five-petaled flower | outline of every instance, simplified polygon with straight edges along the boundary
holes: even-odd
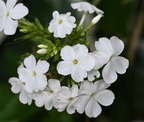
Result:
[[[101,113],[102,109],[100,105],[98,104],[100,104],[104,106],[108,106],[112,104],[115,97],[112,91],[105,89],[110,86],[108,85],[110,84],[106,84],[103,80],[98,80],[100,81],[96,81],[95,83],[87,81],[82,82],[82,83],[79,90],[78,94],[78,98],[74,105],[75,107],[76,105],[76,109],[78,113],[83,114],[81,113],[85,112],[87,116],[91,118],[92,117],[96,117]]]
[[[54,37],[58,38],[56,37],[62,38],[67,37],[65,36],[70,34],[71,34],[71,33],[73,29],[74,28],[76,27],[75,20],[76,22],[75,17],[71,16],[70,17],[71,13],[69,12],[65,14],[59,14],[59,13],[58,11],[54,11],[53,14],[53,21],[52,19],[48,28],[48,30],[52,33],[54,33]]]
[[[25,58],[24,61],[24,66],[22,66],[19,68],[18,69],[19,78],[21,81],[21,82],[25,83],[25,87],[24,85],[26,91],[30,93],[34,92],[32,91],[36,91],[36,92],[40,90],[42,90],[46,87],[47,83],[47,78],[45,74],[43,74],[47,72],[49,68],[49,64],[48,62],[44,60],[39,60],[36,64],[36,60],[34,56],[33,55],[29,55],[31,56]]]
[[[75,113],[75,109],[76,109],[74,105],[75,101],[77,100],[78,92],[78,86],[76,85],[74,85],[70,88],[65,86],[61,87],[61,90],[58,94],[57,100],[58,98],[58,100],[56,104],[55,103],[55,108],[57,108],[59,112],[61,112],[65,110],[66,108],[66,111],[70,114],[71,114]]]
[[[55,104],[57,100],[57,95],[61,88],[60,87],[60,81],[55,79],[50,79],[48,80],[48,84],[47,86],[44,90],[39,93],[34,95],[35,103],[38,107],[40,107],[44,105],[45,107],[45,109],[49,110],[53,109],[52,108]]]
[[[73,9],[77,9],[79,11],[84,11],[83,15],[80,21],[79,25],[83,24],[84,21],[88,12],[91,14],[95,12],[98,14],[103,15],[104,13],[104,12],[93,5],[89,4],[91,3],[85,2],[79,2],[77,3],[72,3],[71,6]]]
[[[71,74],[72,79],[77,82],[81,82],[82,81],[87,77],[87,71],[89,71],[94,68],[95,64],[94,58],[88,53],[88,49],[87,47],[83,45],[78,44],[72,47],[70,46],[65,46],[64,49],[63,47],[60,54],[62,59],[64,60],[62,61],[60,61],[57,66],[57,70],[59,74],[61,74],[65,76]]]
[[[19,3],[16,5],[15,5],[17,1],[18,0],[7,0],[6,4],[5,5],[4,1],[0,0],[0,31],[4,30],[4,33],[7,35],[11,35],[15,34],[17,26],[18,26],[18,21],[16,21],[22,18],[28,14],[28,8],[21,3]]]
[[[128,68],[129,63],[127,59],[118,55],[123,51],[124,47],[124,44],[120,39],[115,36],[112,36],[110,39],[110,40],[104,37],[99,39],[99,41],[95,42],[96,51],[94,55],[96,58],[99,64],[100,65],[95,65],[100,67],[104,65],[105,65],[103,69],[102,74],[104,81],[108,83],[112,83],[116,81],[117,77],[117,73],[120,74],[121,74],[125,73],[127,68]]]
[[[19,80],[19,79],[15,77],[11,77],[9,80],[9,83],[12,85],[11,90],[12,92],[16,94],[19,93],[20,93],[19,98],[20,102],[24,104],[27,104],[27,102],[29,106],[32,102],[33,94],[32,93],[28,93],[25,89],[25,87],[24,89],[25,84]]]

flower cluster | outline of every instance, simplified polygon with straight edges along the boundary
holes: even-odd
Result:
[[[82,19],[80,21],[78,26],[75,17],[69,12],[65,14],[61,14],[57,11],[54,11],[52,15],[53,19],[49,22],[49,26],[45,28],[41,24],[38,19],[35,19],[35,22],[30,22],[23,17],[28,14],[28,9],[22,3],[16,4],[17,0],[7,0],[7,3],[5,5],[4,1],[0,0],[0,31],[4,30],[5,35],[11,35],[15,33],[17,26],[20,32],[24,33],[23,39],[34,41],[36,45],[36,49],[35,53],[27,55],[25,57],[18,68],[17,72],[19,77],[11,77],[8,82],[12,85],[11,89],[13,93],[19,93],[19,99],[21,103],[30,105],[34,100],[36,106],[40,107],[44,106],[46,110],[50,110],[53,108],[57,109],[60,112],[66,110],[68,114],[72,114],[76,112],[81,113],[79,114],[85,113],[89,117],[96,117],[100,114],[102,110],[101,106],[108,106],[112,104],[115,98],[114,93],[110,90],[106,89],[117,80],[118,76],[117,74],[124,74],[129,64],[128,60],[126,58],[119,56],[122,52],[124,48],[124,44],[122,40],[115,36],[113,36],[109,39],[105,37],[99,38],[98,41],[95,41],[95,50],[91,52],[89,46],[93,43],[87,42],[86,38],[88,34],[90,29],[100,20],[104,13],[103,11],[88,3],[84,2],[72,3],[71,7],[79,11],[83,11]],[[98,15],[92,19],[91,23],[85,27],[82,25],[86,18],[86,14],[90,13],[90,14],[94,13],[95,11]]]

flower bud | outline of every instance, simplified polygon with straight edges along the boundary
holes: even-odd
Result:
[[[97,15],[97,16],[93,18],[91,22],[93,23],[91,24],[96,24],[101,18],[101,17],[104,15],[101,14]]]
[[[39,54],[46,54],[47,53],[47,49],[40,49],[36,52]]]
[[[47,48],[47,46],[43,44],[39,44],[38,47],[41,48]]]

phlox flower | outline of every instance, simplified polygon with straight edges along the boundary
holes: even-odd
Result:
[[[105,82],[108,83],[112,83],[116,81],[117,77],[117,73],[120,74],[121,74],[125,73],[127,68],[128,68],[129,63],[127,59],[118,55],[123,51],[124,47],[124,43],[118,38],[114,36],[109,39],[105,38],[100,38],[99,41],[95,42],[95,46],[97,51],[95,55],[96,59],[98,59],[100,63],[101,61],[101,66],[105,65],[102,71],[102,75]]]
[[[84,12],[80,22],[79,25],[83,24],[84,21],[88,12],[91,14],[95,12],[98,14],[102,15],[104,12],[93,5],[89,4],[91,3],[85,2],[79,2],[75,3],[72,3],[71,6],[73,9],[77,9],[79,11],[83,11]]]
[[[96,12],[98,14],[103,14],[104,12],[93,5],[87,2],[79,2],[75,3],[71,3],[71,7],[74,9],[77,9],[79,11],[89,12],[90,14]]]
[[[15,77],[11,77],[11,79],[10,77],[8,82],[12,85],[11,90],[12,92],[16,94],[19,93],[20,93],[19,98],[19,99],[21,103],[30,105],[32,102],[33,94],[32,93],[28,93],[25,89],[25,87],[24,89],[25,84],[19,80],[19,79]]]
[[[11,35],[15,34],[17,26],[18,26],[18,21],[16,21],[22,18],[28,14],[28,8],[21,3],[19,3],[16,5],[17,0],[7,0],[6,5],[3,0],[0,0],[0,31],[4,30],[4,33],[7,35]]]
[[[21,82],[25,83],[25,87],[24,85],[26,91],[30,93],[34,92],[32,91],[38,92],[36,91],[42,90],[46,87],[47,83],[47,78],[44,73],[46,73],[48,71],[49,67],[49,63],[44,60],[38,60],[37,64],[36,61],[36,60],[34,56],[32,55],[29,56],[24,59],[23,65],[25,65],[18,68],[19,79],[21,80]]]
[[[77,85],[73,85],[71,88],[64,86],[61,88],[61,90],[58,94],[57,100],[58,99],[57,103],[55,104],[55,108],[60,112],[64,111],[66,108],[67,113],[72,114],[75,112],[75,107],[73,105],[77,99],[78,91],[78,86]]]
[[[60,61],[57,66],[57,70],[59,74],[64,75],[64,76],[72,74],[71,75],[72,79],[77,82],[79,82],[83,81],[83,79],[87,77],[87,71],[90,71],[95,66],[95,62],[93,57],[88,53],[88,51],[87,47],[83,45],[78,44],[72,47],[70,46],[67,46],[63,47],[60,53],[60,55],[63,60],[64,61]]]
[[[55,104],[57,99],[57,95],[61,88],[60,85],[60,81],[55,79],[49,79],[48,82],[48,84],[46,88],[42,91],[34,96],[34,98],[36,106],[41,107],[44,105],[45,107],[45,109],[49,110],[53,109],[52,108]]]
[[[65,14],[59,14],[59,13],[58,11],[54,11],[53,14],[53,19],[52,19],[48,28],[48,30],[52,33],[54,33],[54,37],[58,38],[56,37],[62,38],[67,37],[65,36],[71,34],[71,33],[73,29],[74,28],[76,27],[75,20],[76,22],[75,17],[71,16],[70,17],[71,13],[69,12]]]
[[[81,114],[85,112],[86,115],[91,118],[92,117],[97,117],[102,111],[102,109],[100,105],[99,104],[103,105],[104,106],[108,106],[112,104],[115,97],[112,91],[106,89],[109,85],[110,84],[106,84],[103,80],[98,80],[100,81],[96,81],[95,83],[87,81],[82,82],[82,83],[79,90],[78,94],[78,98],[74,104],[75,107],[76,105],[76,108],[77,112]]]

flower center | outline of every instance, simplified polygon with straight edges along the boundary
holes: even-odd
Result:
[[[8,11],[5,15],[7,18],[9,16],[9,12]]]
[[[34,70],[32,73],[32,76],[36,76],[36,72]]]
[[[74,99],[73,98],[69,98],[69,102],[72,102]]]
[[[73,62],[73,64],[78,64],[78,60],[76,58]]]
[[[61,20],[60,18],[58,21],[58,24],[62,24],[63,22],[62,18]]]

